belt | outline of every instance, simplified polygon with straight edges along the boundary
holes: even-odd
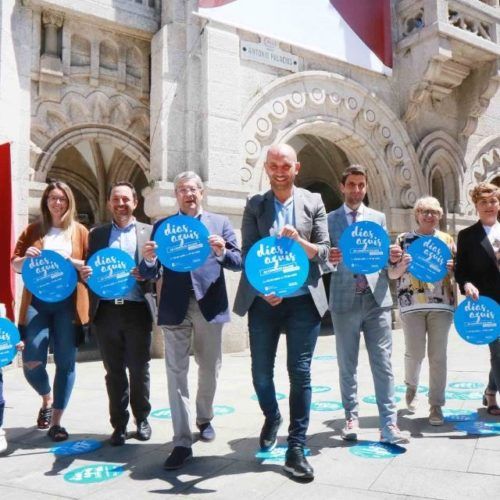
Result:
[[[100,303],[101,304],[112,306],[144,306],[147,304],[143,301],[132,301],[121,299],[116,299],[112,300],[101,300]]]

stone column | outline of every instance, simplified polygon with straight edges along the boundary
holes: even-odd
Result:
[[[196,171],[205,183],[205,209],[229,216],[237,234],[241,224],[241,216],[247,193],[240,186],[240,129],[239,88],[233,84],[239,72],[239,39],[235,32],[213,28],[191,15],[197,4],[196,0],[174,0],[162,3],[162,27],[152,40],[151,103],[151,174],[155,180],[152,185],[144,190],[145,210],[149,217],[157,219],[173,213],[177,209],[172,181],[176,174],[187,169]],[[224,328],[223,347],[224,352],[239,351],[247,347],[246,319],[236,317]],[[226,277],[229,293],[229,300],[232,305],[240,273],[227,272]]]
[[[44,51],[40,59],[40,66],[39,89],[40,96],[49,99],[59,100],[60,96],[60,88],[63,81],[63,72],[62,63],[60,55],[61,51],[59,46],[58,37],[58,31],[62,28],[64,19],[63,14],[53,11],[42,11],[42,22],[44,29]]]

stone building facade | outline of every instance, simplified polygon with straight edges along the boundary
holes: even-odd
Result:
[[[286,43],[267,42],[298,59],[298,72],[241,58],[241,44],[262,42],[258,35],[198,17],[195,0],[4,0],[0,8],[0,142],[12,141],[17,233],[36,214],[46,178],[64,178],[75,190],[80,218],[91,226],[107,219],[105,204],[107,188],[114,180],[130,180],[142,194],[139,218],[153,220],[176,210],[172,179],[185,168],[198,172],[206,183],[206,208],[228,215],[237,229],[247,195],[266,188],[263,164],[267,147],[276,142],[288,142],[296,148],[303,166],[297,184],[321,193],[329,211],[340,204],[339,175],[345,166],[356,161],[369,167],[369,205],[386,213],[392,235],[412,227],[411,207],[419,196],[430,193],[440,199],[445,211],[442,227],[454,234],[474,218],[474,209],[467,192],[481,179],[500,184],[500,0],[395,0],[391,1],[394,67],[391,75],[378,74]],[[238,350],[246,346],[245,321],[237,318],[225,332],[225,350]],[[230,276],[230,289],[234,292],[239,275]]]

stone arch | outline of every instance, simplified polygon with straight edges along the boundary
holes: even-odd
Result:
[[[71,38],[71,57],[70,62],[71,66],[76,67],[85,67],[90,66],[91,62],[91,46],[90,41],[86,38],[77,34],[73,34]]]
[[[463,186],[464,212],[467,215],[475,215],[475,208],[470,198],[469,193],[478,182],[491,182],[500,176],[500,135],[492,137],[491,136],[480,142],[477,146],[471,153],[470,157],[472,158],[471,165],[467,172]]]
[[[99,65],[101,70],[103,69],[112,72],[116,72],[118,68],[118,46],[113,40],[109,39],[105,39],[100,42],[99,47]]]
[[[122,94],[108,94],[100,90],[90,92],[86,95],[73,91],[67,92],[59,102],[45,101],[39,104],[34,111],[31,130],[32,142],[43,150],[48,142],[58,135],[72,128],[89,126],[108,127],[119,130],[131,127],[129,132],[133,139],[141,144],[141,148],[149,150],[149,109],[138,101]]]
[[[269,145],[279,142],[287,142],[298,134],[310,134],[329,140],[345,152],[351,162],[363,163],[370,169],[370,188],[372,204],[375,208],[410,207],[425,189],[425,183],[419,167],[418,159],[409,137],[401,122],[385,103],[356,82],[337,74],[320,71],[307,71],[280,78],[268,85],[251,100],[243,119],[243,147],[245,163],[241,171],[242,183],[252,190],[260,190],[265,182],[262,176],[264,157]]]
[[[143,68],[144,68],[143,55],[139,48],[135,45],[127,48],[126,59],[126,71],[127,75],[139,80],[142,78]]]
[[[463,151],[459,144],[449,135],[442,131],[435,131],[423,138],[417,149],[417,154],[422,170],[426,186],[427,193],[432,194],[432,180],[434,175],[441,175],[446,188],[445,193],[445,204],[444,208],[445,212],[460,212],[463,201],[461,198],[460,187],[463,181],[466,169]]]
[[[42,150],[35,159],[34,168],[34,181],[39,182],[44,182],[48,172],[51,168],[58,152],[70,145],[74,146],[82,141],[95,139],[100,141],[112,143],[119,151],[139,165],[149,182],[151,181],[149,169],[149,149],[130,134],[125,131],[110,127],[98,126],[79,126],[70,128],[57,135],[44,146]]]

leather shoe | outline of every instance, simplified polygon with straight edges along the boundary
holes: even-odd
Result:
[[[126,428],[124,428],[118,427],[120,428],[115,428],[110,438],[110,444],[113,446],[121,446],[125,444],[126,439],[127,435]]]
[[[307,480],[311,480],[314,479],[314,473],[313,469],[308,462],[305,457],[303,448],[299,446],[294,446],[296,447],[289,448],[286,453],[286,459],[285,461],[284,470],[292,474],[294,477]]]
[[[164,463],[164,469],[169,470],[173,470],[178,469],[184,466],[193,456],[191,447],[176,446],[168,457]]]
[[[214,440],[216,436],[215,431],[213,427],[210,422],[208,422],[203,424],[197,425],[200,435],[199,433],[200,440],[206,442],[210,442]]]
[[[277,442],[277,436],[278,432],[283,420],[281,416],[275,420],[269,420],[267,417],[261,430],[259,441],[260,447],[262,451],[271,451],[276,446]]]
[[[137,439],[141,441],[147,441],[151,438],[152,430],[150,425],[147,420],[148,419],[144,419],[144,420],[137,422],[136,440]]]

